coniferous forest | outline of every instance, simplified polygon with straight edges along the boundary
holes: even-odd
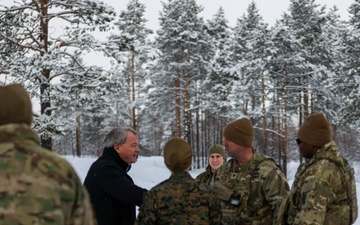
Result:
[[[60,154],[72,154],[78,156],[101,154],[104,136],[116,126],[131,126],[140,132],[141,155],[161,155],[163,146],[170,136],[184,137],[192,146],[194,158],[193,168],[201,168],[207,163],[206,152],[211,144],[222,144],[222,128],[229,122],[240,117],[250,117],[255,129],[254,148],[273,157],[285,169],[288,161],[301,160],[295,140],[299,126],[312,111],[322,111],[331,122],[334,139],[345,156],[356,161],[360,151],[360,0],[354,0],[349,9],[350,20],[341,21],[336,9],[319,5],[313,0],[290,0],[290,7],[271,27],[264,21],[257,8],[255,1],[248,5],[247,12],[239,17],[234,27],[229,27],[223,7],[209,20],[198,16],[203,7],[194,0],[164,0],[159,19],[160,29],[155,31],[147,29],[144,14],[146,7],[140,0],[128,0],[126,9],[118,13],[112,7],[99,0],[19,0],[8,6],[0,6],[0,84],[22,83],[34,100],[34,117],[33,127],[41,137],[42,146]],[[100,52],[112,63],[109,68],[87,64],[84,56],[92,51]],[[107,32],[107,39],[100,41],[93,35],[97,32]]]

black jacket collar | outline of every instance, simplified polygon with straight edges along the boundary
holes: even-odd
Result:
[[[130,171],[131,165],[129,165],[124,161],[123,161],[119,155],[115,150],[113,147],[109,148],[105,147],[104,149],[101,157],[105,159],[107,159],[111,158],[115,160],[117,164],[119,164],[122,169],[126,172]]]

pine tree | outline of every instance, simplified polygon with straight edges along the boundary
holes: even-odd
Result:
[[[213,17],[213,19],[208,21],[207,26],[207,30],[211,38],[209,42],[212,43],[215,53],[211,63],[212,64],[210,74],[205,78],[204,85],[204,89],[206,90],[204,102],[206,109],[211,112],[211,116],[215,117],[218,122],[219,130],[221,131],[228,121],[227,116],[229,109],[228,98],[232,80],[235,78],[229,71],[231,64],[231,48],[230,50],[231,44],[232,36],[231,30],[228,26],[228,21],[226,20],[224,11],[221,7]],[[220,134],[220,141],[222,138]]]
[[[259,13],[255,3],[253,2],[248,5],[247,14],[242,16],[238,21],[234,31],[235,42],[236,46],[234,46],[234,63],[232,71],[235,73],[238,79],[234,82],[232,93],[235,99],[242,99],[245,106],[241,110],[244,115],[248,115],[255,119],[255,118],[259,116],[259,110],[261,102],[261,88],[261,78],[263,74],[265,65],[265,50],[267,27]]]
[[[38,98],[40,102],[40,116],[35,119],[34,127],[41,135],[42,146],[52,149],[52,134],[56,132],[57,126],[54,120],[56,110],[53,106],[54,94],[54,87],[63,86],[60,90],[66,95],[70,88],[84,88],[99,84],[102,73],[99,73],[99,68],[87,66],[81,59],[82,55],[86,52],[99,47],[98,43],[89,32],[97,29],[106,30],[107,24],[112,20],[113,10],[102,2],[92,0],[74,1],[67,0],[61,1],[45,0],[27,1],[16,2],[10,7],[0,7],[0,24],[1,30],[0,35],[2,42],[20,49],[24,54],[10,61],[10,64],[4,67],[12,82],[16,82],[24,84],[33,98]],[[63,32],[59,34],[53,27],[63,24]],[[1,66],[7,62],[0,61]],[[62,83],[58,83],[58,79],[62,79]],[[14,57],[19,56],[14,53]]]
[[[214,52],[214,56],[211,60],[211,69],[205,78],[202,85],[197,91],[198,95],[197,100],[199,106],[196,110],[195,119],[197,121],[195,125],[196,129],[195,133],[197,134],[196,139],[197,143],[198,162],[197,166],[200,167],[200,158],[202,165],[207,165],[208,161],[206,154],[208,148],[214,144],[221,144],[222,140],[222,130],[228,121],[227,118],[229,109],[228,98],[231,87],[231,82],[233,77],[228,70],[230,66],[230,57],[231,52],[230,48],[231,36],[232,35],[231,30],[228,26],[228,22],[225,17],[225,12],[221,6],[212,19],[207,21],[206,25],[206,29],[209,35],[209,42]]]
[[[192,139],[191,135],[192,125],[192,108],[197,106],[192,104],[195,102],[196,91],[196,87],[203,78],[206,73],[208,63],[210,59],[207,35],[204,31],[204,22],[198,15],[202,9],[194,0],[184,0],[174,1],[170,0],[165,4],[163,4],[163,10],[160,14],[160,24],[161,28],[156,39],[156,45],[161,53],[151,73],[150,79],[154,88],[150,96],[156,105],[156,109],[161,110],[161,114],[157,112],[164,122],[166,122],[165,128],[171,130],[171,135],[176,136],[183,136],[190,144]],[[174,113],[169,116],[169,112]]]
[[[269,49],[270,55],[271,56],[267,67],[269,71],[269,75],[271,86],[269,89],[269,95],[270,95],[267,115],[269,119],[267,121],[269,133],[268,138],[269,148],[270,152],[273,152],[273,156],[276,156],[286,175],[286,167],[288,159],[292,152],[288,152],[288,149],[292,149],[295,148],[289,140],[293,140],[290,133],[291,128],[290,124],[292,124],[291,115],[296,114],[295,110],[297,109],[298,102],[297,93],[294,89],[298,83],[296,83],[296,73],[294,67],[300,63],[302,59],[298,55],[298,51],[302,45],[294,36],[290,27],[288,26],[290,18],[284,15],[283,19],[277,22],[270,32],[271,39],[270,41],[271,45]]]
[[[360,0],[355,0],[355,2],[350,6],[349,10],[350,16],[349,27],[348,32],[344,34],[343,42],[344,65],[341,69],[342,75],[339,80],[339,85],[342,91],[343,96],[347,97],[342,99],[346,104],[342,110],[343,114],[343,122],[351,125],[351,127],[356,128],[359,132],[360,122],[360,114],[359,110],[360,106],[360,63],[359,59],[360,45],[359,33],[360,33]]]
[[[247,115],[253,119],[255,127],[258,125],[254,122],[261,120],[262,122],[262,135],[257,135],[257,137],[262,136],[262,140],[255,140],[261,143],[259,149],[266,154],[268,146],[267,147],[266,108],[267,95],[269,83],[269,79],[267,71],[267,65],[268,34],[267,25],[263,20],[258,11],[255,2],[249,4],[247,11],[247,14],[242,16],[238,21],[237,25],[234,30],[235,43],[234,52],[234,63],[232,71],[236,74],[237,78],[234,83],[232,90],[233,101],[237,103],[237,105],[244,105],[240,113],[242,114],[235,116]]]
[[[325,26],[329,21],[329,19],[325,14],[325,7],[322,7],[318,10],[319,5],[315,4],[313,0],[308,0],[304,1],[292,0],[290,7],[290,12],[291,18],[289,26],[291,27],[293,35],[300,41],[301,45],[299,57],[303,58],[302,62],[297,65],[299,81],[302,86],[302,91],[300,92],[302,99],[301,116],[307,117],[310,112],[322,110],[323,112],[326,105],[326,91],[323,87],[327,79],[327,75],[331,73],[331,67],[332,59],[327,56],[331,55],[331,50],[327,44],[329,43],[326,37]]]
[[[332,12],[325,15],[325,7],[318,8],[314,1],[310,0],[308,1],[291,1],[290,9],[290,13],[284,15],[282,19],[276,25],[272,32],[273,42],[271,66],[270,74],[275,88],[273,93],[272,108],[277,109],[278,113],[272,115],[278,126],[277,132],[283,136],[280,158],[285,166],[288,153],[286,149],[296,144],[287,140],[290,139],[295,139],[295,133],[291,133],[291,119],[296,114],[299,126],[303,123],[303,119],[307,117],[310,112],[315,111],[322,111],[333,121],[336,116],[334,113],[339,106],[335,100],[336,96],[331,87],[332,79],[336,76],[335,72],[336,59],[337,55],[336,38],[338,27],[337,16]]]
[[[127,10],[121,12],[118,20],[115,24],[118,30],[118,34],[111,34],[108,38],[108,43],[104,51],[106,55],[115,60],[114,76],[122,76],[125,78],[115,78],[114,89],[119,93],[115,93],[116,97],[114,100],[120,100],[117,97],[124,98],[128,101],[126,105],[130,105],[130,124],[128,124],[138,131],[138,114],[139,109],[137,101],[143,90],[140,89],[144,80],[145,66],[150,56],[149,56],[152,51],[152,47],[147,39],[151,33],[153,32],[145,27],[147,21],[144,17],[145,5],[140,3],[138,0],[130,0],[127,6]],[[124,64],[122,71],[122,73],[117,72],[121,64]],[[122,82],[121,80],[127,80],[127,82]],[[129,92],[124,92],[125,89]]]

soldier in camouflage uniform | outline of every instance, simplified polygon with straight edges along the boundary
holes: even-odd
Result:
[[[83,187],[76,173],[67,161],[47,150],[40,147],[40,139],[30,127],[32,120],[32,112],[30,99],[24,88],[19,84],[0,87],[0,194],[0,225],[34,225],[92,225],[96,224],[88,195],[86,191]]]
[[[225,152],[224,151],[223,146],[216,144],[211,146],[208,150],[207,154],[209,162],[209,164],[204,172],[203,172],[196,177],[196,179],[206,184],[211,185],[213,179],[212,179],[214,174],[219,167],[223,165],[223,164],[226,160]]]
[[[278,213],[278,218],[279,224],[283,224],[300,225],[304,224],[319,225],[349,225],[354,223],[357,217],[358,210],[357,206],[356,189],[353,168],[350,167],[346,159],[342,156],[337,147],[335,142],[331,140],[331,130],[329,122],[322,113],[315,112],[308,117],[299,129],[297,141],[301,155],[309,160],[300,165],[295,176],[289,197],[282,203]]]
[[[289,194],[289,186],[285,177],[282,171],[277,165],[272,158],[261,154],[252,147],[253,135],[253,127],[251,121],[245,117],[232,122],[225,127],[223,133],[223,143],[228,156],[233,157],[215,172],[215,182],[213,187],[221,200],[221,204],[224,224],[229,225],[267,225],[276,224],[274,214],[282,200]]]
[[[171,138],[166,144],[164,148],[164,158],[166,166],[172,171],[171,177],[152,188],[150,191],[144,194],[142,205],[140,207],[138,217],[135,224],[140,225],[186,225],[190,224],[197,225],[221,225],[220,203],[211,187],[193,179],[188,172],[192,159],[192,154],[190,146],[184,139],[178,138]]]

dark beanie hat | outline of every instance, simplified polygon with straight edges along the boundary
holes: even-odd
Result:
[[[242,118],[234,121],[228,124],[224,129],[223,133],[223,137],[227,140],[244,147],[252,147],[252,145],[254,133],[252,124],[250,120],[246,118]]]
[[[320,146],[320,147],[331,141],[331,130],[329,121],[328,121],[322,113],[316,112],[314,112],[310,114],[310,115],[304,122],[301,126],[298,132],[298,138],[302,141],[314,146]]]
[[[224,160],[226,159],[224,150],[223,146],[218,144],[216,144],[212,145],[208,150],[207,155],[209,158],[211,154],[216,153],[220,154],[224,159]]]
[[[21,84],[15,84],[14,85],[0,86],[0,125],[8,124],[13,123],[25,123],[30,125],[32,121],[32,110],[31,101],[28,94]]]
[[[172,138],[165,144],[164,151],[164,158],[166,166],[173,172],[178,171],[183,171],[187,170],[190,166],[192,161],[192,152],[190,146],[185,140],[181,138],[175,137],[176,138]]]

